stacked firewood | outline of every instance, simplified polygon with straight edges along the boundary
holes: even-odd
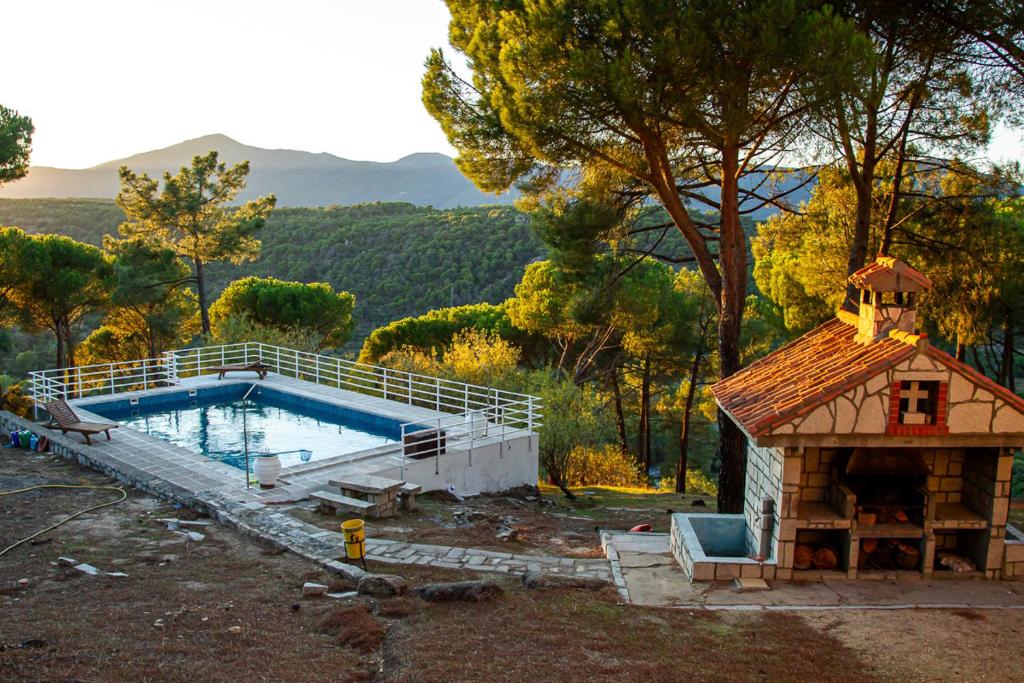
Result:
[[[916,546],[906,542],[895,539],[884,539],[866,538],[861,541],[858,562],[858,567],[862,569],[917,569],[920,561],[920,549]]]
[[[857,510],[857,520],[859,524],[866,526],[873,526],[877,524],[896,524],[907,523],[911,520],[905,510],[899,507],[891,506],[886,506],[872,507],[870,511],[858,505]]]
[[[803,570],[811,569],[826,570],[835,570],[839,564],[839,555],[835,548],[827,545],[820,545],[796,544],[794,551],[794,569]]]

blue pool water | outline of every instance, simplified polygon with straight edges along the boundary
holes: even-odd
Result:
[[[252,385],[235,384],[200,390],[191,398],[186,391],[140,397],[138,405],[131,405],[126,398],[87,405],[88,410],[129,427],[241,469],[245,467],[243,422],[246,426],[250,461],[259,452],[281,453],[280,458],[285,468],[303,463],[300,450],[311,451],[311,461],[359,451],[397,442],[401,437],[401,423],[389,418],[331,405],[288,393],[257,386],[243,405],[242,396]]]

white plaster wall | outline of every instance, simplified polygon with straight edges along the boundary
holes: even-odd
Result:
[[[919,352],[890,370],[877,375],[808,413],[772,430],[772,435],[793,434],[848,434],[881,435],[886,433],[892,383],[896,381],[936,381],[949,383],[947,418],[946,422],[950,434],[993,434],[1024,433],[1024,414],[991,392],[977,386],[970,380],[923,353]]]
[[[452,450],[438,458],[432,457],[420,460],[406,459],[404,476],[398,466],[375,474],[421,484],[424,491],[445,490],[452,485],[460,494],[473,495],[478,493],[499,491],[522,485],[536,486],[538,479],[538,436],[533,434],[512,439],[503,443],[483,444],[469,450]]]

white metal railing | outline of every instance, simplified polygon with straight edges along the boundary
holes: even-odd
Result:
[[[183,379],[208,373],[216,366],[245,364],[261,361],[277,374],[431,409],[448,415],[434,419],[411,422],[402,426],[403,456],[413,441],[421,445],[412,448],[425,449],[432,432],[434,440],[432,454],[439,455],[445,451],[444,441],[475,441],[481,438],[499,437],[504,440],[513,435],[529,433],[539,427],[540,399],[534,396],[355,362],[333,357],[255,342],[168,351],[160,358],[29,372],[30,395],[37,408],[54,399],[69,399],[176,385]],[[425,450],[417,450],[414,456],[422,456]]]

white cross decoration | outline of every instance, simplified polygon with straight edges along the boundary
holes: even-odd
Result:
[[[903,414],[903,424],[926,424],[930,422],[930,416],[924,414],[919,411],[919,402],[929,398],[929,392],[921,387],[919,381],[911,381],[909,389],[901,389],[900,398],[907,400],[907,409]]]

